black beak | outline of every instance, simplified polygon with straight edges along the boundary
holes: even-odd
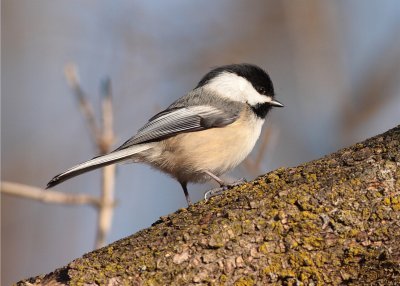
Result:
[[[284,107],[284,105],[278,101],[274,99],[270,101],[269,104],[274,107]]]

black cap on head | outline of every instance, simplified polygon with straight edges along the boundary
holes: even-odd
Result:
[[[230,72],[247,79],[260,94],[271,96],[274,96],[274,90],[272,82],[268,74],[261,68],[255,65],[251,64],[244,63],[242,64],[234,64],[222,66],[216,68],[212,70],[203,77],[198,84],[196,88],[203,86],[223,72]]]

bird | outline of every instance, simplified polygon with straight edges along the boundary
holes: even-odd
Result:
[[[236,167],[248,156],[257,142],[267,115],[273,107],[284,107],[282,103],[275,99],[275,94],[273,84],[267,72],[257,65],[246,63],[225,65],[213,68],[203,76],[194,89],[175,101],[164,110],[151,117],[143,127],[138,130],[136,134],[112,152],[91,159],[75,166],[53,177],[47,184],[47,188],[51,188],[71,178],[86,172],[112,164],[124,162],[145,163],[156,169],[168,174],[179,182],[184,193],[188,206],[192,204],[187,186],[188,183],[204,183],[213,179],[223,188],[230,185],[219,177]]]

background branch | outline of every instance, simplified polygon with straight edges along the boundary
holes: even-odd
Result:
[[[81,87],[79,79],[78,71],[77,66],[73,63],[67,63],[64,69],[64,73],[68,84],[76,97],[78,101],[80,110],[85,118],[88,124],[89,130],[91,133],[95,143],[99,141],[101,136],[100,135],[101,133],[96,122],[96,121],[92,105],[89,102],[86,95]]]
[[[60,192],[50,190],[46,190],[28,185],[10,182],[2,181],[1,184],[1,193],[15,196],[23,198],[35,200],[47,203],[63,204],[82,205],[86,204],[91,205],[97,208],[100,204],[100,200],[98,198],[83,194],[68,194]]]
[[[113,129],[113,112],[112,99],[111,82],[109,78],[103,81],[100,86],[101,102],[101,116],[102,122],[101,129],[98,127],[92,106],[88,100],[86,95],[80,85],[76,64],[70,63],[65,66],[65,73],[66,79],[69,84],[79,103],[80,109],[83,115],[86,120],[92,135],[92,139],[100,153],[102,155],[110,152],[115,140]],[[95,249],[105,245],[106,237],[111,227],[114,205],[115,170],[117,166],[113,165],[102,168],[102,187],[100,201],[99,213],[97,223],[97,232],[95,244]]]
[[[106,237],[110,230],[112,221],[113,213],[114,192],[115,184],[115,175],[116,165],[110,165],[102,169],[102,186],[101,201],[103,207],[99,209],[98,224],[95,247],[98,248],[105,245]],[[109,79],[106,79],[103,83],[101,88],[102,98],[102,133],[98,143],[101,153],[104,154],[110,152],[115,139],[113,131],[113,111],[112,104],[111,83]]]

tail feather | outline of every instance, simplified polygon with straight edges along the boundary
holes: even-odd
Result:
[[[51,188],[71,178],[86,172],[109,165],[123,161],[140,152],[146,150],[150,148],[149,144],[140,145],[132,146],[128,148],[120,150],[117,150],[108,154],[96,157],[92,159],[77,165],[69,169],[62,173],[57,175],[48,182],[46,189]]]

